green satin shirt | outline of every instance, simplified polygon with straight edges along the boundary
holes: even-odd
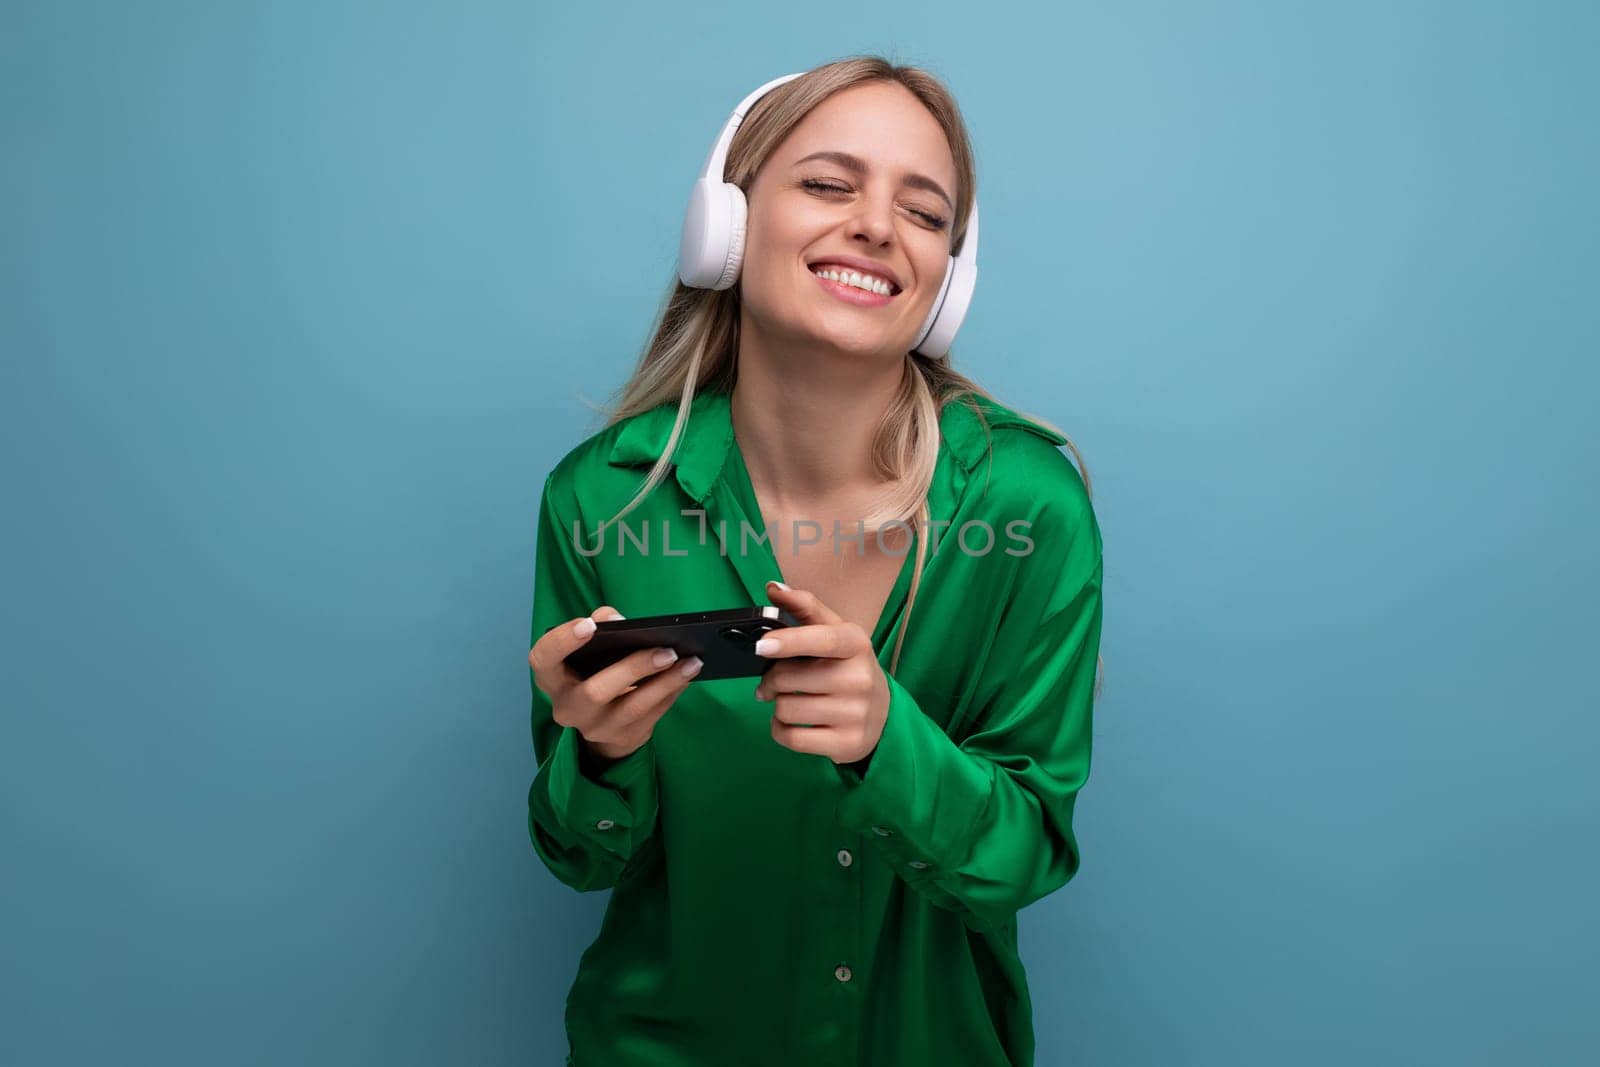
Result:
[[[554,723],[549,698],[533,687],[532,734],[538,769],[529,793],[529,831],[537,854],[558,880],[580,891],[612,889],[599,934],[583,954],[564,1011],[574,1067],[891,1067],[1032,1065],[1032,1003],[1017,946],[1017,912],[1072,879],[1081,862],[1071,817],[1090,765],[1093,690],[1102,619],[1101,534],[1082,480],[1054,434],[981,397],[988,431],[963,400],[946,404],[930,506],[935,527],[896,673],[887,676],[891,702],[879,744],[859,768],[784,748],[771,737],[772,704],[754,698],[755,677],[693,682],[661,719],[646,746],[597,773],[580,757],[577,730]],[[702,392],[694,400],[672,473],[595,548],[596,529],[630,500],[668,440],[676,405],[662,406],[604,428],[564,455],[544,482],[538,529],[531,637],[607,603],[629,617],[767,603],[764,582],[782,578],[730,420],[728,393]],[[871,639],[887,675],[915,559],[909,551]]]

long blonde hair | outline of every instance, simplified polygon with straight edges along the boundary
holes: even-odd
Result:
[[[678,414],[665,446],[636,495],[607,524],[618,521],[650,494],[666,475],[695,397],[701,391],[731,391],[737,375],[740,310],[739,286],[720,291],[687,287],[674,276],[635,370],[606,407],[606,426],[674,401]],[[938,78],[919,68],[897,65],[878,55],[861,55],[821,65],[768,92],[753,105],[730,143],[723,178],[747,192],[768,156],[818,104],[838,92],[864,83],[886,81],[903,85],[921,101],[944,129],[956,166],[959,193],[951,225],[952,251],[960,249],[976,193],[976,169],[971,143],[955,99]],[[873,533],[892,521],[911,522],[913,531],[924,531],[929,520],[927,498],[937,460],[940,414],[945,404],[972,393],[996,400],[988,391],[953,368],[949,354],[936,359],[908,351],[900,388],[879,423],[872,456],[879,475],[895,482],[863,521],[864,532]],[[923,568],[923,535],[915,533],[917,556],[890,671],[896,669]],[[1060,428],[1042,418],[1018,412],[1065,438],[1088,490],[1089,472],[1077,448]],[[1096,695],[1100,693],[1101,671],[1097,668]]]

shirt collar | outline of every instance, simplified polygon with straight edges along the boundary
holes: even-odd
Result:
[[[677,448],[674,461],[677,481],[695,502],[702,502],[722,471],[733,437],[728,392],[703,391],[694,397]],[[625,420],[613,443],[608,459],[612,466],[652,465],[662,453],[670,437],[677,413],[677,402],[658,406]]]
[[[701,503],[720,475],[733,442],[729,392],[707,390],[695,395],[678,445],[674,462],[677,480],[689,497]],[[978,394],[946,403],[940,419],[941,443],[968,473],[973,470],[988,451],[988,434],[966,401],[971,398],[981,409],[989,430],[1005,426],[1021,427],[1036,433],[1058,445],[1067,442],[1060,434],[1038,425],[996,401]],[[677,403],[666,403],[625,420],[614,440],[607,462],[615,466],[652,465],[666,448],[677,413]]]

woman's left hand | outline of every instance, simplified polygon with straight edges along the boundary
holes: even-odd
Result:
[[[776,700],[771,733],[777,742],[794,751],[826,755],[838,765],[862,761],[875,750],[884,728],[890,700],[888,684],[867,633],[858,624],[845,620],[812,593],[769,582],[766,589],[774,604],[789,611],[802,625],[783,629],[763,638],[762,655],[777,660],[764,674],[754,694],[760,700]]]

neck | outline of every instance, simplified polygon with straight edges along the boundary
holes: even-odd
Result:
[[[753,483],[763,487],[777,505],[786,507],[847,500],[880,492],[883,485],[872,458],[872,447],[881,415],[899,392],[906,369],[905,360],[818,347],[799,349],[774,347],[741,328],[736,382],[730,397],[730,411],[735,435]]]

